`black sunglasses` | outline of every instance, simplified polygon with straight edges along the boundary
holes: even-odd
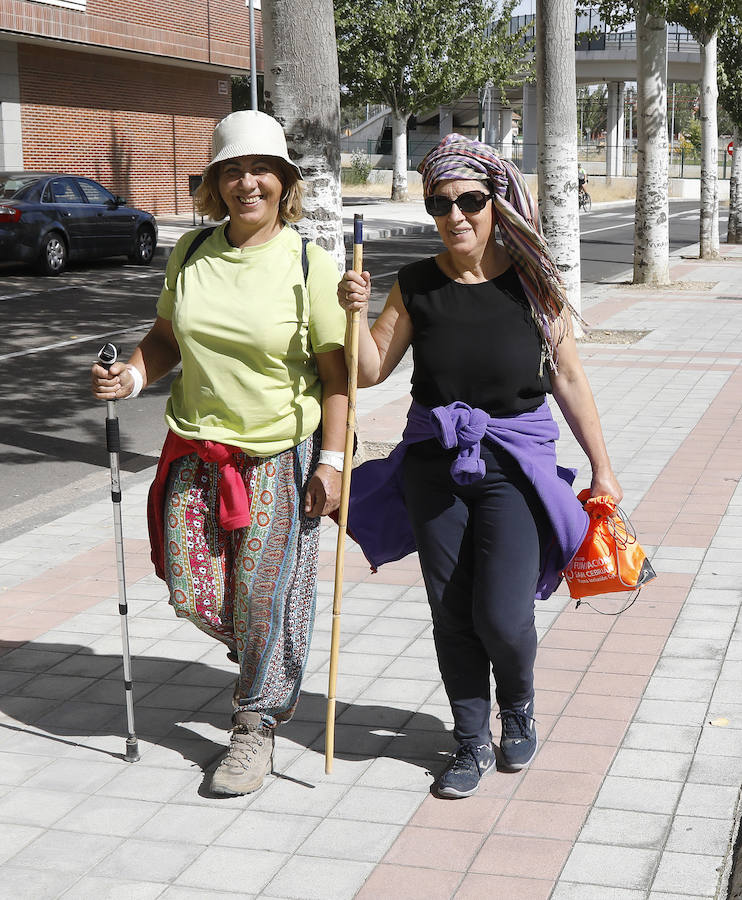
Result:
[[[432,217],[441,217],[449,214],[454,202],[463,213],[475,213],[481,211],[489,200],[493,197],[493,193],[485,194],[479,191],[470,191],[461,194],[453,200],[441,195],[431,195],[425,198],[425,209]]]

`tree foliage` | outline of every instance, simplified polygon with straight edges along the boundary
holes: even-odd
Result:
[[[524,46],[522,33],[509,34],[510,17],[517,0],[507,0],[502,7],[494,0],[371,0],[360,4],[351,0],[335,0],[335,16],[341,84],[355,102],[362,101],[384,103],[397,113],[407,116],[449,103],[489,82],[502,87],[522,83]]]
[[[699,43],[706,44],[719,29],[729,15],[729,0],[668,0],[666,17],[668,21],[685,27]]]
[[[666,18],[668,22],[679,24],[687,29],[699,42],[704,43],[712,36],[734,12],[742,10],[742,0],[650,0],[647,4],[650,14]],[[637,7],[637,0],[578,0],[577,9],[583,11],[590,9],[596,10],[608,30],[614,30],[634,21]]]
[[[675,135],[687,135],[698,120],[698,115],[700,103],[700,88],[698,83],[685,83],[679,82],[674,85],[674,110],[672,93],[668,90],[668,121],[672,123],[674,117],[674,129]]]
[[[584,13],[590,10],[596,11],[608,31],[617,30],[635,20],[637,8],[637,0],[578,0],[576,5],[578,13]],[[664,16],[667,6],[667,0],[650,0],[649,11],[654,15]]]
[[[603,84],[594,89],[589,86],[578,87],[577,94],[577,106],[578,124],[582,129],[581,137],[593,139],[606,130],[607,121],[607,86]]]

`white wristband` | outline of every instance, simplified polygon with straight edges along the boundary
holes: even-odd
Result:
[[[137,397],[143,389],[143,376],[139,369],[132,365],[125,366],[133,378],[134,384],[133,390],[123,399],[132,399]]]
[[[341,473],[343,470],[345,456],[344,452],[327,450],[320,450],[319,457],[319,464],[327,464]]]

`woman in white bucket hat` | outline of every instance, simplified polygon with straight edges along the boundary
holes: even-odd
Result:
[[[343,353],[345,315],[334,300],[339,274],[331,256],[315,244],[307,245],[288,224],[301,218],[302,174],[289,157],[280,123],[260,111],[238,111],[221,120],[213,134],[212,157],[195,197],[199,213],[225,222],[206,234],[200,228],[182,236],[169,258],[155,323],[126,364],[116,363],[107,370],[93,366],[93,393],[102,400],[131,398],[181,363],[183,368],[173,382],[165,416],[169,430],[149,500],[148,512],[154,568],[168,585],[174,612],[225,644],[240,670],[234,696],[230,747],[212,776],[211,789],[218,794],[244,794],[256,790],[271,770],[275,726],[291,717],[298,699],[314,617],[320,517],[338,507],[345,432],[347,376]]]

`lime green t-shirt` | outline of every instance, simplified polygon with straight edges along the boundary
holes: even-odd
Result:
[[[339,272],[328,252],[313,244],[307,246],[309,269],[306,288],[301,263],[301,237],[289,226],[265,244],[238,249],[231,246],[225,238],[225,225],[221,225],[204,242],[183,267],[183,260],[196,232],[189,232],[178,241],[168,261],[164,286],[157,303],[157,315],[170,321],[181,352],[182,370],[173,383],[164,418],[171,430],[188,439],[211,440],[239,447],[252,456],[271,456],[297,445],[315,431],[321,419],[321,385],[314,356],[344,346],[345,316],[336,299]]]

